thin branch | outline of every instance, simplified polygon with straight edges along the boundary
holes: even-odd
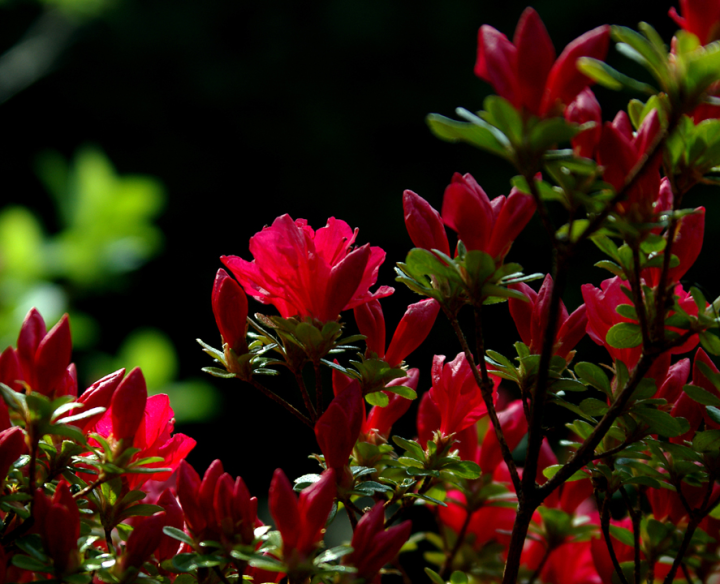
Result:
[[[476,383],[480,389],[487,408],[490,419],[493,424],[504,459],[508,467],[518,497],[522,497],[520,478],[510,450],[503,433],[492,398],[492,383],[487,372],[487,367],[484,360],[484,352],[478,356],[480,363],[480,370],[478,369],[468,343],[455,316],[444,307],[442,308],[449,320],[464,352],[466,359],[470,365]],[[476,310],[476,327],[481,326],[476,334],[480,344],[478,348],[482,348],[482,333],[481,322],[478,326],[478,313]]]
[[[715,477],[711,475],[701,508],[693,512],[678,552],[666,577],[663,584],[672,584],[673,581],[691,541],[693,535],[698,526],[708,513],[720,503],[720,495],[710,502],[710,497],[712,493],[715,481]]]
[[[545,404],[549,383],[549,377],[550,363],[552,358],[560,309],[561,297],[565,284],[567,272],[566,257],[560,253],[556,266],[547,318],[546,329],[543,334],[543,343],[533,397],[528,433],[528,445],[523,473],[523,489],[527,497],[536,486],[536,477],[540,450],[543,439],[542,424]]]
[[[306,416],[285,400],[261,384],[254,377],[250,381],[252,385],[262,392],[265,395],[282,406],[310,428],[314,427],[313,422]]]
[[[643,354],[630,379],[625,387],[617,396],[615,400],[598,424],[580,447],[551,479],[539,488],[540,501],[545,499],[551,492],[562,484],[571,476],[593,458],[595,449],[617,418],[621,414],[641,380],[649,370],[656,358],[656,355]]]
[[[620,487],[621,495],[625,503],[632,522],[633,528],[634,562],[634,568],[635,584],[640,584],[640,546],[641,512],[633,507],[628,494],[624,485]]]
[[[613,565],[613,567],[619,578],[622,584],[629,584],[622,570],[613,545],[610,530],[610,515],[609,504],[610,495],[606,491],[601,504],[599,491],[595,490],[595,496],[597,506],[601,509],[600,518],[601,531]]]
[[[647,164],[659,151],[665,140],[675,128],[680,118],[680,114],[674,112],[668,122],[668,126],[663,131],[659,132],[645,153],[640,159],[627,176],[623,185],[615,194],[602,211],[595,216],[590,222],[586,228],[573,243],[573,249],[577,249],[578,245],[587,239],[601,228],[606,219],[614,209],[617,203],[624,199],[627,193],[635,184],[642,174]]]
[[[97,480],[76,493],[73,496],[74,499],[78,499],[86,495],[99,486],[118,475],[106,474],[102,474]]]
[[[319,418],[316,412],[306,386],[301,372],[297,371],[293,371],[294,375],[302,396],[304,404],[309,415],[310,415],[311,425],[314,426],[314,422]]]
[[[321,373],[320,362],[313,362],[315,379],[316,389],[315,387],[316,395],[316,412],[318,416],[321,416],[323,412],[323,390]]]
[[[650,333],[648,325],[646,308],[641,284],[640,265],[639,241],[634,240],[631,245],[633,264],[632,272],[630,280],[635,307],[642,335],[643,343],[643,350],[647,352],[651,346]]]

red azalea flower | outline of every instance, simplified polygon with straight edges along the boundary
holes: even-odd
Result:
[[[23,385],[51,399],[66,395],[77,396],[77,381],[75,369],[70,363],[72,344],[69,321],[67,314],[47,333],[44,319],[34,307],[28,313],[22,325],[18,339],[15,360],[9,353],[12,349],[6,349],[0,362],[0,380],[17,390]]]
[[[357,380],[352,380],[343,391],[336,395],[325,412],[317,421],[314,428],[317,441],[325,458],[326,466],[337,470],[339,476],[346,464],[358,438],[365,415],[364,403],[360,386]]]
[[[237,354],[247,353],[247,344],[246,340],[248,308],[247,297],[240,285],[227,274],[224,269],[220,269],[217,273],[212,292],[212,305],[216,323],[221,334],[223,342],[228,344]]]
[[[490,83],[499,95],[507,100],[518,110],[524,109],[530,113],[542,117],[548,117],[562,111],[563,107],[571,102],[580,91],[594,82],[578,70],[576,64],[578,57],[589,57],[604,60],[608,48],[610,27],[606,25],[593,29],[571,42],[556,60],[556,54],[550,38],[538,14],[531,8],[527,8],[520,17],[512,43],[501,33],[491,26],[483,25],[479,30],[477,59],[474,74]]]
[[[705,406],[693,400],[683,391],[679,395],[670,413],[675,417],[684,417],[690,424],[690,430],[683,435],[671,438],[672,442],[683,444],[687,440],[691,441],[703,422],[708,429],[720,429],[720,425],[713,420],[707,415]],[[700,387],[715,396],[720,398],[720,392],[714,384],[703,371],[700,364],[706,366],[711,375],[720,373],[718,369],[704,350],[700,348],[696,351],[692,372],[692,385]]]
[[[42,539],[48,554],[52,559],[56,574],[61,575],[75,571],[80,562],[78,547],[78,539],[80,535],[80,514],[67,482],[63,478],[51,498],[44,494],[42,489],[38,488],[35,493],[33,504],[33,515],[35,519],[35,529]]]
[[[385,350],[385,324],[383,312],[379,301],[374,299],[355,308],[354,313],[360,333],[367,337],[366,341],[368,350],[375,353],[379,359],[383,359],[392,367],[398,367],[406,357],[419,347],[426,338],[432,328],[440,308],[440,304],[435,299],[428,299],[409,305],[396,329],[386,353]]]
[[[0,487],[7,474],[12,464],[16,462],[19,457],[27,451],[24,431],[19,427],[10,427],[0,431]]]
[[[446,436],[463,430],[476,422],[488,412],[480,390],[475,381],[472,370],[463,353],[459,353],[454,360],[448,363],[444,363],[446,357],[436,355],[433,360],[432,373],[433,386],[428,393],[439,411],[440,417],[439,431]],[[498,377],[491,375],[494,386],[493,390],[495,394],[500,381]]]
[[[98,407],[106,408],[110,407],[115,392],[120,385],[125,373],[125,369],[121,369],[108,375],[97,381],[84,391],[77,401],[83,405],[72,410],[69,415],[73,416]],[[105,412],[79,420],[71,425],[77,426],[84,434],[92,429],[103,416]],[[64,422],[61,418],[59,421]]]
[[[123,573],[130,568],[140,569],[143,563],[148,560],[153,553],[157,550],[164,538],[163,529],[167,524],[166,512],[162,511],[149,517],[144,518],[133,530],[127,540],[124,553],[120,563]]]
[[[391,528],[385,529],[385,521],[384,506],[383,502],[378,502],[367,512],[360,519],[353,534],[351,545],[353,551],[342,563],[357,567],[357,572],[353,577],[362,579],[366,582],[371,582],[375,576],[384,565],[393,560],[410,536],[412,525],[411,521],[405,521]]]
[[[224,471],[220,460],[214,460],[201,481],[196,471],[185,460],[180,463],[177,478],[177,490],[178,498],[183,509],[188,527],[196,542],[207,540],[221,540],[232,546],[236,543],[248,545],[254,541],[254,528],[261,524],[257,517],[257,497],[251,497],[243,479],[238,477],[233,481],[232,477]]]
[[[531,218],[535,210],[535,204],[532,198],[513,188],[509,196],[499,196],[491,200],[471,175],[455,173],[451,183],[445,190],[442,209],[442,222],[440,220],[440,214],[423,199],[411,191],[405,191],[403,200],[406,227],[413,242],[417,247],[430,250],[435,249],[449,255],[449,246],[444,228],[442,223],[454,230],[467,249],[484,251],[501,263],[508,252],[513,242]]]
[[[637,365],[642,352],[642,346],[626,349],[619,349],[611,347],[605,340],[608,332],[612,326],[621,322],[637,324],[638,322],[618,314],[615,309],[619,304],[631,304],[629,298],[622,292],[621,288],[628,288],[627,284],[617,277],[603,281],[599,290],[591,284],[585,284],[581,288],[587,311],[587,334],[599,345],[605,346],[613,360],[621,360],[630,371]],[[675,287],[674,293],[678,296],[678,302],[687,313],[693,315],[697,315],[697,308],[691,296],[678,283]],[[669,361],[658,359],[647,376],[657,379],[664,379]],[[698,344],[698,335],[693,335],[682,345],[669,350],[669,354],[681,354],[691,350]],[[669,326],[668,331],[683,332]]]
[[[653,110],[644,120],[637,133],[633,133],[629,118],[623,110],[618,113],[612,123],[608,122],[603,126],[601,139],[597,147],[597,160],[604,168],[603,179],[612,185],[616,191],[621,191],[628,176],[645,155],[662,129],[657,111]],[[651,161],[646,164],[643,170],[627,193],[625,198],[615,206],[619,214],[629,216],[632,221],[641,222],[651,221],[656,211],[654,207],[660,190],[660,178],[659,168],[661,161],[660,152],[656,152]]]
[[[677,230],[673,238],[672,255],[676,255],[680,261],[677,266],[668,270],[668,283],[678,282],[693,265],[701,250],[704,236],[705,218],[705,207],[698,207],[694,213],[684,216],[679,220]],[[644,280],[651,286],[656,287],[659,283],[662,270],[658,268],[647,268],[641,272]],[[667,179],[663,177],[663,184],[667,184]],[[661,256],[665,252],[659,252]]]
[[[589,122],[594,122],[595,126],[591,128],[584,130],[575,136],[571,141],[574,152],[577,156],[588,158],[593,158],[597,146],[600,140],[602,132],[602,122],[601,107],[594,94],[588,87],[578,94],[574,101],[565,109],[565,116],[566,120],[580,125]]]
[[[336,495],[335,472],[331,469],[325,471],[319,480],[302,491],[297,498],[289,481],[281,469],[277,469],[274,474],[269,491],[269,504],[270,512],[282,537],[283,543],[283,560],[291,571],[310,556],[316,548],[318,542],[322,539],[325,525]]]
[[[540,354],[544,340],[547,323],[549,306],[553,283],[552,277],[548,274],[545,278],[538,294],[527,285],[523,283],[511,285],[513,289],[520,291],[528,298],[528,302],[510,298],[508,304],[510,312],[522,340],[528,347],[532,354]],[[570,315],[566,309],[564,303],[560,302],[560,308],[556,330],[553,354],[568,360],[568,355],[585,334],[587,322],[586,308],[584,304],[579,307]]]
[[[510,536],[516,517],[516,510],[508,508],[484,505],[472,512],[466,531],[469,541],[475,550],[479,550],[490,542],[495,541],[504,546],[508,546],[510,542]],[[448,491],[445,501],[447,506],[437,506],[437,514],[439,522],[453,530],[454,532],[459,533],[467,518],[466,497],[459,491]]]
[[[591,549],[590,541],[564,543],[552,551],[541,571],[539,579],[543,582],[551,582],[555,584],[603,584],[612,580],[602,580],[596,570]],[[529,547],[538,547],[540,558],[545,552],[545,546],[538,542],[531,541]]]
[[[160,394],[149,397],[141,405],[144,383],[140,370],[136,368],[120,385],[115,392],[110,407],[96,425],[93,431],[107,438],[112,434],[115,439],[123,438],[132,441],[125,445],[141,449],[133,456],[133,460],[149,457],[162,457],[163,461],[147,465],[151,468],[170,468],[170,472],[160,472],[149,474],[131,474],[126,476],[130,489],[136,489],[149,480],[163,481],[167,479],[196,444],[195,440],[183,434],[172,434],[174,427],[174,414],[167,395]],[[123,392],[123,384],[128,389]]]
[[[379,248],[366,245],[356,249],[352,247],[357,235],[344,221],[330,218],[326,226],[314,232],[304,219],[292,220],[289,215],[283,215],[250,239],[250,251],[255,259],[251,263],[236,256],[222,256],[222,260],[249,294],[264,304],[273,304],[284,318],[297,316],[316,318],[323,322],[335,320],[342,310],[350,309],[373,299],[390,295],[394,289],[382,285],[374,294],[368,290],[376,281],[379,267],[385,257],[385,252]]]
[[[720,2],[717,0],[680,0],[680,7],[682,16],[677,13],[675,7],[670,8],[669,13],[670,17],[683,29],[697,36],[701,44],[705,45],[716,40],[720,39]]]
[[[403,194],[403,204],[405,225],[412,241],[416,247],[430,250],[435,249],[449,256],[450,252],[449,244],[443,223],[439,213],[424,199],[412,191],[406,190]]]
[[[442,209],[442,217],[445,224],[456,232],[468,250],[479,250],[487,253],[501,263],[508,252],[513,242],[529,221],[534,213],[536,206],[532,198],[513,188],[509,196],[498,196],[491,201],[485,192],[470,174],[461,175],[455,172],[451,183],[445,190]]]

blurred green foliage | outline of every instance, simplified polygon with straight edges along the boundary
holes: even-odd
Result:
[[[122,283],[127,274],[138,269],[162,249],[163,235],[153,221],[163,210],[166,198],[163,185],[152,176],[118,175],[110,161],[97,147],[83,147],[69,163],[57,152],[47,152],[38,157],[37,174],[48,189],[57,212],[58,231],[49,234],[38,218],[25,206],[13,206],[0,210],[0,340],[3,346],[13,344],[26,312],[35,305],[51,326],[65,312],[70,312],[74,343],[77,349],[91,350],[96,341],[101,324],[75,307],[75,300],[109,292]],[[201,380],[177,382],[178,360],[174,346],[165,334],[155,329],[137,329],[122,342],[117,358],[91,351],[84,365],[93,380],[118,368],[140,366],[143,370],[150,393],[169,393],[179,421],[203,421],[214,414],[219,401],[213,387]]]

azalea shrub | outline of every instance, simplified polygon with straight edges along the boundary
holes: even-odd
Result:
[[[490,197],[471,174],[454,174],[438,211],[414,191],[403,193],[404,221],[414,247],[397,266],[397,281],[419,295],[390,334],[382,311],[394,289],[376,282],[386,252],[361,240],[349,223],[332,217],[321,227],[283,214],[250,239],[248,256],[223,256],[210,296],[221,342],[199,342],[213,361],[204,371],[263,392],[282,416],[296,416],[316,438],[315,473],[288,478],[280,451],[268,493],[250,493],[243,479],[226,473],[219,459],[200,471],[184,461],[196,441],[174,431],[174,415],[166,395],[149,396],[141,370],[119,370],[79,392],[67,315],[50,329],[34,308],[26,317],[16,343],[0,354],[0,582],[232,584],[239,581],[354,584],[423,577],[435,583],[619,584],[720,582],[720,373],[711,356],[720,354],[720,298],[712,302],[682,279],[701,252],[707,210],[691,203],[696,184],[720,184],[720,0],[685,0],[669,14],[681,28],[667,45],[649,23],[632,29],[602,25],[573,41],[558,55],[538,14],[530,7],[522,13],[512,40],[489,25],[480,27],[475,74],[495,89],[479,112],[457,109],[458,120],[431,113],[427,124],[440,139],[467,143],[504,159],[516,169],[507,196]],[[523,252],[512,244],[537,213],[553,253],[551,274],[526,274],[515,260]],[[581,285],[582,306],[567,308],[563,301],[570,273],[593,244],[603,253],[596,281]],[[413,358],[439,317],[448,320],[457,338],[456,350],[446,346],[427,364]],[[511,356],[495,351],[487,314],[500,311],[518,334]],[[595,83],[636,94],[624,111],[604,115],[592,89]],[[610,43],[647,70],[646,80],[634,79],[604,63]],[[325,528],[334,521],[348,521],[353,536],[335,548],[324,545]],[[417,398],[415,434],[403,437],[392,430]],[[607,352],[598,364],[577,353],[585,335]],[[435,528],[417,529],[408,517],[421,505],[435,518]],[[289,391],[280,394],[263,382],[274,374],[284,376]],[[267,497],[272,526],[258,518],[258,496]],[[424,572],[409,569],[422,558]]]

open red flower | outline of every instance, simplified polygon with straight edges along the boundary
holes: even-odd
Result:
[[[380,298],[392,294],[393,288],[382,286],[372,294],[369,289],[375,284],[380,264],[384,261],[385,253],[382,249],[366,245],[353,249],[358,229],[354,231],[343,221],[330,217],[325,227],[314,231],[303,218],[294,220],[287,214],[276,219],[270,227],[266,227],[250,239],[249,247],[254,259],[251,263],[236,256],[222,256],[222,262],[231,270],[247,293],[265,304],[273,304],[284,318],[297,316],[315,318],[323,322],[335,320],[341,311],[353,308],[374,298]]]
[[[175,420],[168,396],[164,394],[155,395],[147,398],[144,381],[140,370],[136,368],[123,381],[113,395],[111,406],[97,423],[93,431],[104,437],[113,435],[115,439],[124,439],[128,441],[125,447],[132,446],[141,450],[133,456],[133,460],[149,457],[162,457],[163,461],[147,465],[148,468],[171,468],[170,472],[160,472],[149,474],[128,474],[127,479],[130,488],[137,488],[149,480],[167,480],[180,463],[195,446],[195,440],[183,434],[173,434]]]
[[[523,109],[542,118],[562,113],[563,106],[569,104],[579,92],[594,82],[578,70],[576,64],[579,57],[588,57],[603,60],[608,50],[610,28],[606,25],[593,29],[571,42],[556,60],[556,54],[550,38],[537,12],[531,8],[527,8],[520,17],[512,43],[501,33],[491,26],[483,25],[478,33],[478,51],[474,74],[490,83],[498,94],[507,100],[518,110]]]
[[[436,355],[433,360],[432,371],[432,377],[433,385],[429,393],[431,399],[437,407],[440,417],[439,430],[446,436],[463,430],[476,422],[488,412],[480,389],[476,383],[471,366],[467,361],[463,353],[459,353],[453,361],[445,363],[445,356]],[[490,375],[494,385],[493,391],[496,391],[500,378]]]

